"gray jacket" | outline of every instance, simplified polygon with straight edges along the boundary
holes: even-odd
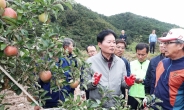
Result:
[[[115,103],[112,98],[112,95],[120,95],[122,94],[121,89],[121,87],[125,87],[128,88],[126,85],[125,81],[124,83],[124,76],[126,76],[126,67],[124,61],[120,58],[114,55],[113,56],[113,60],[110,69],[108,67],[108,63],[104,58],[101,53],[100,51],[99,53],[94,56],[87,59],[87,63],[91,63],[90,69],[91,71],[89,72],[88,81],[91,83],[88,83],[89,97],[91,99],[99,99],[99,101],[102,97],[103,96],[99,93],[99,89],[100,87],[104,88],[107,87],[107,89],[114,91],[112,92],[108,95],[106,96],[110,98],[110,100],[105,103],[104,106],[105,108],[109,108],[113,106],[114,106]],[[92,82],[92,77],[94,73],[95,72],[103,74],[98,85],[97,86],[93,86],[91,82]]]

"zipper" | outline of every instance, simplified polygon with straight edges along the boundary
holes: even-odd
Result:
[[[171,59],[171,63],[167,69],[166,74],[164,79],[166,79],[168,75],[168,72],[170,68],[172,65],[172,61]]]

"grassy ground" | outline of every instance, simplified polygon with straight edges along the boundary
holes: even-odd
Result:
[[[125,52],[124,55],[124,56],[127,60],[132,61],[138,58],[136,58],[136,53],[135,48],[137,44],[136,42],[131,43],[133,44],[126,46],[128,47]],[[148,55],[147,59],[149,60],[154,57],[160,54],[158,47],[159,49],[158,43],[156,46],[155,53],[154,54],[150,53]]]
[[[129,61],[132,61],[137,59],[136,56],[136,52],[131,51],[127,51],[124,53],[124,57]],[[154,54],[149,53],[147,59],[149,60],[154,57],[160,54],[159,52],[155,52]]]

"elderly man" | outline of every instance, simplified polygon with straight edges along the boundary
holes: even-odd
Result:
[[[164,42],[165,46],[165,56],[169,58],[167,58],[163,59],[158,65],[156,71],[156,80],[154,93],[156,97],[160,98],[163,102],[164,103],[158,104],[165,110],[184,110],[184,29],[178,28],[174,28],[176,29],[171,29],[168,33],[166,37],[162,37],[157,40]],[[144,101],[144,104],[147,104],[146,101]]]
[[[57,107],[58,105],[58,100],[65,101],[65,96],[66,94],[70,94],[70,93],[74,94],[75,87],[71,87],[70,85],[67,85],[62,88],[62,90],[54,91],[51,92],[51,87],[50,89],[51,84],[50,82],[46,83],[42,82],[44,81],[39,80],[39,83],[44,90],[48,91],[48,92],[45,96],[51,97],[51,99],[47,99],[46,102],[43,107],[46,108],[50,108]],[[74,42],[73,40],[69,38],[65,38],[63,41],[63,47],[65,51],[64,55],[65,54],[67,58],[59,58],[59,62],[56,63],[57,66],[63,68],[71,65],[72,62],[75,62],[75,66],[77,66],[77,62],[75,58],[74,59],[72,54],[74,46]],[[66,81],[68,82],[73,79],[72,78],[69,73],[70,70],[66,71],[65,70],[64,74],[66,77]],[[35,110],[38,110],[39,107],[35,107]],[[68,93],[64,94],[65,92],[62,91],[66,91]],[[69,61],[66,59],[70,59]],[[78,85],[80,84],[78,83],[77,83]]]
[[[109,98],[103,106],[105,108],[109,108],[113,106],[115,106],[115,102],[112,97],[114,95],[118,95],[118,96],[122,94],[121,88],[124,87],[128,88],[134,84],[135,77],[134,76],[126,77],[126,69],[124,61],[120,58],[114,55],[115,48],[116,46],[115,37],[116,37],[115,33],[111,30],[103,30],[98,34],[97,39],[98,45],[101,51],[97,54],[94,56],[87,59],[87,62],[91,64],[90,67],[89,75],[87,80],[91,81],[88,85],[89,95],[89,99],[94,99],[92,100],[98,99],[99,101],[102,97],[102,94],[100,94],[100,88],[107,88],[112,91],[107,97]]]
[[[119,38],[125,41],[126,43],[127,39],[127,34],[126,36],[124,29],[123,31],[122,29],[121,34]]]

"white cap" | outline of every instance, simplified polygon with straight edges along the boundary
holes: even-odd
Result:
[[[184,41],[184,29],[180,28],[173,28],[175,29],[171,29],[168,33],[166,37],[162,37],[158,38],[159,41],[166,42],[167,41],[179,39]]]

